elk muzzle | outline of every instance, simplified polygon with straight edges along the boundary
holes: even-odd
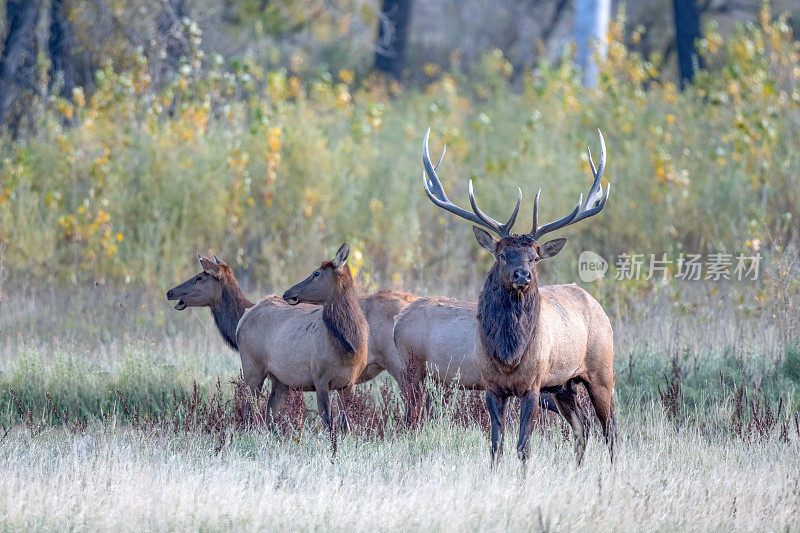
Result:
[[[187,305],[182,299],[178,298],[175,294],[174,289],[172,289],[167,292],[166,297],[168,301],[179,300],[174,307],[177,310],[182,310],[186,309]]]
[[[525,290],[530,285],[532,276],[531,271],[527,269],[521,268],[516,268],[511,277],[511,283],[514,288],[518,290]]]
[[[284,301],[290,305],[297,305],[300,301],[299,297],[293,293],[293,287],[284,293],[282,297],[283,297]]]

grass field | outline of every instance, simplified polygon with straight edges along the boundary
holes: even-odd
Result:
[[[490,473],[486,418],[481,395],[437,388],[435,416],[429,423],[412,431],[401,424],[399,393],[390,378],[379,378],[357,393],[352,432],[340,440],[336,457],[313,409],[313,397],[289,408],[292,419],[278,435],[261,424],[242,429],[234,384],[239,368],[238,357],[223,345],[206,310],[173,311],[153,292],[126,293],[98,287],[104,298],[120,303],[112,313],[93,307],[89,289],[68,296],[54,292],[6,297],[0,307],[0,419],[5,434],[0,441],[0,524],[8,529],[358,529],[453,529],[796,530],[800,525],[800,396],[791,365],[800,358],[794,345],[782,348],[765,318],[740,319],[722,312],[682,317],[654,299],[637,313],[616,321],[616,397],[620,436],[617,461],[613,464],[595,431],[582,468],[575,467],[571,444],[561,423],[548,418],[534,435],[533,458],[524,472],[514,454],[514,429],[508,437],[500,470]],[[59,304],[84,311],[82,321],[60,313]],[[34,312],[37,302],[52,302],[52,313]]]
[[[485,432],[434,422],[418,432],[401,434],[379,442],[353,437],[344,439],[333,461],[327,439],[312,432],[299,440],[280,441],[262,432],[237,433],[223,453],[215,453],[212,440],[196,433],[180,434],[97,425],[79,434],[54,428],[33,439],[20,430],[8,435],[0,450],[5,472],[0,481],[3,527],[61,529],[221,529],[425,529],[552,530],[556,529],[631,530],[796,530],[800,525],[800,448],[796,434],[789,445],[776,439],[746,443],[731,439],[710,440],[694,428],[676,430],[655,404],[621,414],[619,460],[613,466],[596,439],[589,447],[585,464],[577,469],[571,458],[571,446],[559,435],[534,437],[535,457],[524,474],[510,453],[496,473],[489,473]]]
[[[625,35],[622,21],[612,24],[597,90],[583,88],[570,56],[517,73],[499,50],[489,51],[470,69],[431,65],[424,86],[396,86],[377,77],[356,80],[353,71],[304,73],[289,69],[267,70],[251,58],[227,63],[214,53],[159,85],[140,49],[127,67],[109,61],[95,73],[95,87],[36,104],[24,136],[0,136],[0,530],[284,529],[301,530],[800,530],[800,201],[800,47],[786,19],[763,7],[759,19],[723,35],[712,23],[696,45],[706,67],[683,92],[662,73],[661,57],[645,58],[625,45],[643,34]],[[580,253],[591,250],[609,260],[606,279],[582,285],[602,304],[614,327],[618,460],[612,465],[599,437],[591,439],[582,468],[575,467],[569,433],[558,419],[543,417],[534,436],[533,458],[523,472],[514,452],[514,429],[506,440],[506,456],[497,472],[490,472],[487,420],[482,394],[460,392],[455,384],[435,387],[433,419],[413,430],[403,425],[399,389],[386,375],[358,388],[350,412],[353,430],[340,440],[336,455],[318,420],[311,395],[292,395],[279,429],[241,423],[245,401],[265,402],[241,393],[239,357],[225,346],[205,309],[177,312],[163,299],[166,289],[197,271],[196,253],[214,253],[231,265],[249,297],[282,291],[301,279],[346,238],[353,246],[350,262],[359,291],[389,288],[475,300],[491,258],[475,244],[469,226],[430,205],[420,187],[420,143],[429,125],[433,154],[448,146],[440,175],[454,202],[463,203],[472,179],[480,206],[495,217],[509,212],[517,185],[525,195],[516,231],[526,232],[535,193],[542,187],[542,217],[552,220],[569,212],[589,183],[587,144],[597,157],[601,127],[609,150],[605,179],[613,189],[603,215],[568,230],[565,252],[539,266],[542,284],[577,282]],[[764,257],[757,280],[677,280],[680,261],[686,254]],[[639,276],[623,277],[616,259],[627,253],[667,260],[662,277],[645,259]]]

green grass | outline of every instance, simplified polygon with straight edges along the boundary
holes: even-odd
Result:
[[[233,408],[233,396],[240,369],[234,356],[220,354],[221,360],[209,374],[202,361],[184,354],[164,357],[155,352],[132,350],[112,365],[93,364],[82,355],[59,354],[46,361],[37,351],[25,350],[4,368],[0,378],[0,422],[6,425],[20,423],[32,416],[42,424],[58,426],[70,421],[130,422],[133,417],[180,424],[188,403],[196,393],[200,402],[211,402],[218,394],[229,412]],[[616,402],[618,410],[629,411],[660,401],[660,392],[666,391],[668,383],[680,383],[682,398],[681,407],[696,423],[704,421],[709,407],[727,409],[734,400],[739,388],[744,387],[748,396],[757,397],[775,410],[781,400],[789,413],[800,411],[800,389],[785,373],[786,363],[780,366],[758,357],[749,357],[746,361],[732,356],[684,353],[675,360],[662,353],[652,352],[645,354],[633,352],[626,358],[618,357],[616,361]],[[379,394],[377,387],[372,387],[369,394]],[[391,378],[383,377],[396,390]],[[673,368],[673,361],[677,361],[677,375]],[[632,374],[630,358],[635,360]],[[756,378],[760,386],[754,391]]]

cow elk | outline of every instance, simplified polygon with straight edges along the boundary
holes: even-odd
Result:
[[[470,212],[449,201],[436,172],[439,165],[433,166],[428,155],[429,128],[423,140],[423,184],[427,196],[435,205],[473,223],[473,232],[480,245],[491,253],[495,261],[485,281],[478,303],[477,328],[475,332],[475,353],[486,388],[486,401],[491,420],[491,456],[493,469],[501,456],[508,401],[512,395],[521,398],[520,428],[517,452],[524,465],[530,454],[530,435],[541,391],[552,392],[559,410],[572,427],[575,437],[575,453],[578,464],[582,461],[586,443],[585,427],[582,412],[576,402],[576,385],[585,386],[603,430],[613,461],[614,455],[615,425],[613,406],[614,373],[613,368],[613,334],[609,319],[598,302],[575,284],[538,287],[536,265],[539,261],[557,255],[567,240],[561,237],[542,244],[538,241],[546,234],[598,214],[606,204],[610,188],[603,194],[601,181],[606,161],[605,144],[600,132],[601,157],[596,170],[589,151],[589,160],[594,179],[585,204],[580,199],[575,209],[564,218],[538,226],[538,205],[540,190],[534,201],[532,229],[528,234],[518,235],[511,232],[519,210],[522,194],[520,189],[516,205],[507,222],[501,224],[481,211],[475,201],[471,181],[469,185]],[[486,230],[495,233],[499,238],[492,237]]]
[[[485,390],[478,358],[475,354],[475,333],[477,326],[477,304],[445,297],[426,297],[417,299],[397,315],[394,330],[394,340],[399,357],[406,369],[406,381],[403,388],[406,393],[407,410],[406,417],[409,424],[430,410],[431,399],[429,391],[424,388],[425,374],[430,374],[436,383],[455,384],[460,388],[468,390]],[[544,393],[540,399],[540,406],[551,411],[557,411],[551,395]]]
[[[224,341],[233,349],[238,351],[236,340],[236,328],[245,311],[254,305],[243,293],[230,267],[214,255],[212,261],[198,254],[198,259],[203,270],[167,292],[167,300],[177,301],[174,309],[183,310],[189,307],[209,307],[218,329]],[[414,301],[414,296],[405,292],[390,290],[382,290],[376,293],[359,297],[359,304],[370,326],[368,364],[357,381],[362,383],[373,379],[385,369],[402,387],[405,378],[406,366],[397,353],[393,339],[393,328],[396,315]]]
[[[369,352],[367,365],[359,378],[358,383],[362,383],[373,379],[385,369],[402,388],[406,374],[406,366],[396,349],[393,337],[393,331],[396,317],[415,300],[414,296],[406,292],[391,290],[382,290],[376,293],[359,297],[359,303],[369,325]]]
[[[221,336],[232,349],[237,350],[236,337],[236,330],[238,323],[245,311],[254,305],[243,293],[230,267],[214,255],[212,261],[198,254],[198,259],[203,269],[201,272],[168,291],[166,295],[168,300],[177,300],[175,310],[183,310],[189,307],[209,307],[211,311]]]
[[[267,297],[246,312],[239,323],[236,336],[241,356],[245,383],[258,392],[267,376],[272,380],[272,388],[268,401],[268,416],[274,420],[290,388],[316,392],[319,413],[330,432],[335,452],[336,446],[336,432],[331,416],[329,392],[335,390],[349,393],[367,364],[369,327],[357,300],[352,275],[346,262],[350,246],[346,243],[339,248],[333,261],[326,261],[307,278],[285,292],[283,298]]]

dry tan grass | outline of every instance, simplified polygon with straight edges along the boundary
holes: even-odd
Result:
[[[693,367],[724,356],[743,363],[748,388],[756,372],[769,371],[781,343],[769,316],[737,317],[723,301],[699,305],[696,314],[675,314],[668,303],[655,298],[615,320],[620,428],[619,459],[613,466],[597,437],[591,440],[583,467],[575,468],[570,444],[556,428],[551,434],[535,433],[533,460],[523,475],[515,456],[513,431],[506,441],[506,455],[498,472],[489,473],[488,437],[475,425],[462,426],[445,417],[414,431],[389,432],[384,439],[350,436],[341,441],[336,459],[332,461],[329,440],[312,423],[298,440],[280,440],[267,431],[231,432],[220,453],[218,436],[146,425],[139,429],[93,419],[84,432],[44,427],[41,433],[22,423],[14,425],[0,442],[0,529],[163,530],[167,529],[498,530],[800,530],[800,434],[792,426],[786,443],[775,429],[766,440],[743,439],[724,429],[732,421],[732,404],[711,399],[701,421],[672,423],[658,402],[656,386],[663,383],[664,358],[688,350],[693,354],[682,361],[689,371],[685,392],[702,398],[718,395],[718,383],[691,376]],[[2,380],[14,374],[22,353],[36,352],[50,368],[46,383],[62,386],[81,376],[58,376],[58,354],[89,358],[101,372],[118,373],[130,351],[150,354],[139,362],[155,362],[159,369],[143,369],[136,379],[175,377],[185,383],[227,381],[239,370],[238,357],[224,347],[206,310],[172,311],[153,294],[132,294],[100,287],[96,300],[113,301],[113,306],[97,306],[91,290],[71,298],[58,292],[18,293],[4,303],[0,319],[0,373]],[[786,407],[797,412],[796,390],[785,389]],[[41,312],[41,305],[49,301],[61,316]]]
[[[574,467],[569,444],[559,435],[536,435],[534,459],[523,474],[508,442],[500,471],[490,474],[486,436],[479,431],[434,424],[418,432],[382,442],[366,442],[346,437],[333,461],[325,434],[310,433],[298,442],[278,442],[273,436],[254,433],[239,434],[219,456],[203,437],[153,434],[99,426],[80,436],[54,429],[32,439],[21,429],[13,429],[0,447],[4,473],[0,478],[0,523],[4,528],[63,529],[327,529],[545,530],[560,529],[648,531],[655,530],[795,530],[800,527],[800,445],[797,438],[789,446],[776,440],[751,446],[738,441],[710,442],[692,430],[676,432],[655,406],[644,413],[630,413],[622,416],[619,461],[611,466],[606,451],[595,438],[590,445],[583,468]]]

